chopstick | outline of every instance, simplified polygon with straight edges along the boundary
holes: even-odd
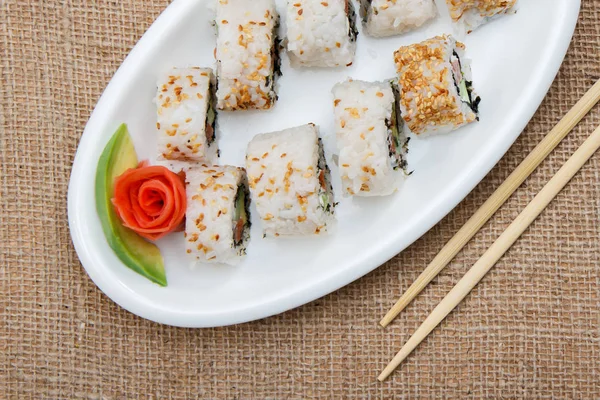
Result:
[[[561,168],[499,237],[453,288],[432,312],[378,377],[379,382],[385,380],[392,372],[467,295],[515,242],[589,159],[600,147],[600,127],[598,127]]]
[[[473,215],[444,247],[384,317],[380,322],[381,327],[386,327],[440,272],[457,254],[512,194],[539,165],[560,142],[589,111],[600,99],[600,80],[598,80],[521,163],[491,196]]]

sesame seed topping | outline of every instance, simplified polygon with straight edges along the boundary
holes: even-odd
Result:
[[[445,50],[450,42],[449,36],[439,36],[423,42],[399,48],[394,54],[400,90],[401,105],[410,112],[404,115],[403,118],[410,130],[416,134],[420,134],[429,126],[452,124],[457,127],[468,121],[469,116],[464,114],[457,103],[455,98],[447,89],[452,86],[453,78]],[[439,71],[439,76],[436,72],[435,79],[431,75],[431,71]],[[457,42],[456,47],[463,46]]]

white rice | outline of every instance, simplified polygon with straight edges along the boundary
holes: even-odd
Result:
[[[248,145],[246,160],[249,184],[253,199],[261,219],[264,232],[267,236],[320,234],[329,230],[334,221],[334,200],[329,181],[328,170],[323,160],[319,166],[321,151],[319,143],[318,129],[313,123],[277,132],[256,135]],[[319,177],[321,171],[323,171],[326,189],[322,188]]]
[[[392,133],[390,127],[395,105],[395,97],[389,82],[377,82],[373,83],[354,80],[350,80],[335,85],[333,89],[336,138],[339,151],[339,165],[344,195],[371,196],[378,196],[389,195],[396,191],[402,181],[403,175],[402,169],[391,155],[390,142]],[[403,143],[398,147],[401,151]]]
[[[196,262],[207,263],[224,263],[233,265],[239,263],[246,252],[246,246],[249,238],[248,231],[244,234],[242,243],[236,247],[234,241],[234,226],[235,202],[239,185],[247,185],[246,176],[244,169],[230,166],[212,166],[203,165],[186,170],[186,183],[187,203],[185,235],[186,239],[186,252],[195,258]]]
[[[268,109],[273,106],[276,96],[274,85],[275,75],[274,70],[277,57],[273,57],[277,52],[276,29],[279,19],[273,0],[218,0],[216,12],[217,41],[216,50],[218,85],[217,97],[219,110]]]
[[[517,0],[445,0],[453,21],[457,23],[460,33],[464,33],[468,34],[480,26],[496,18],[508,14],[516,13],[516,6]]]
[[[437,16],[437,9],[433,0],[361,0],[361,15],[366,32],[370,35],[376,37],[382,37],[400,34],[417,28]]]
[[[157,108],[158,160],[202,162],[211,163],[215,161],[217,153],[217,144],[215,139],[209,145],[206,133],[208,104],[213,100],[210,89],[211,83],[214,79],[212,69],[193,68],[174,68],[159,79],[156,100]]]
[[[460,69],[465,81],[472,81],[471,75],[470,62],[464,55],[465,46],[450,36],[445,35],[432,38],[416,44],[399,48],[394,54],[395,61],[398,74],[398,85],[400,93],[400,104],[401,114],[405,124],[405,132],[411,132],[417,135],[440,134],[447,133],[478,120],[478,114],[472,110],[468,103],[462,101],[459,91],[455,85],[452,61],[456,52],[460,61]],[[478,98],[473,91],[471,98],[478,104]]]
[[[293,66],[322,67],[333,67],[350,65],[353,61],[356,49],[356,37],[353,28],[356,22],[354,9],[351,0],[287,0],[287,47],[290,57],[290,61]]]

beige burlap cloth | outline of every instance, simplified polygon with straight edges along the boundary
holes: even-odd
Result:
[[[342,290],[295,310],[264,320],[233,327],[199,330],[171,328],[143,320],[119,308],[96,288],[80,265],[70,240],[66,209],[66,195],[70,169],[80,135],[101,92],[130,49],[167,4],[168,0],[0,0],[0,160],[0,398],[85,399],[220,398],[224,399],[409,398],[539,398],[600,399],[600,153],[594,157],[481,283],[385,384],[374,379],[419,323],[595,127],[600,125],[600,107],[596,107],[458,257],[386,331],[376,324],[402,290],[406,289],[447,240],[600,75],[600,0],[584,0],[577,30],[565,62],[548,95],[524,133],[500,163],[467,199],[435,228],[395,259]]]

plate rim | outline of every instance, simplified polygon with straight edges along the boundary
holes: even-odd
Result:
[[[119,306],[136,315],[155,322],[174,326],[196,328],[224,326],[247,322],[272,316],[308,303],[344,287],[379,267],[407,248],[410,244],[389,245],[359,268],[344,270],[328,276],[306,289],[298,290],[290,294],[256,304],[249,308],[210,313],[175,313],[151,307],[139,296],[123,285],[116,285],[104,276],[92,257],[84,236],[78,227],[83,221],[77,210],[77,187],[82,175],[83,152],[93,126],[116,107],[110,105],[110,99],[127,89],[127,85],[119,85],[130,71],[135,71],[154,46],[152,42],[159,42],[163,32],[169,31],[173,25],[195,5],[195,1],[183,0],[174,0],[161,14],[139,40],[114,74],[95,107],[79,141],[70,176],[67,200],[70,234],[77,254],[84,269],[98,288]],[[538,83],[529,95],[528,107],[522,109],[514,127],[514,134],[503,138],[493,156],[481,159],[452,192],[452,199],[445,198],[443,203],[425,218],[420,229],[416,230],[416,240],[430,230],[457,206],[486,176],[506,153],[525,128],[543,101],[562,65],[573,37],[580,10],[581,0],[576,0],[563,17],[559,36],[549,56],[550,64],[538,79]]]

